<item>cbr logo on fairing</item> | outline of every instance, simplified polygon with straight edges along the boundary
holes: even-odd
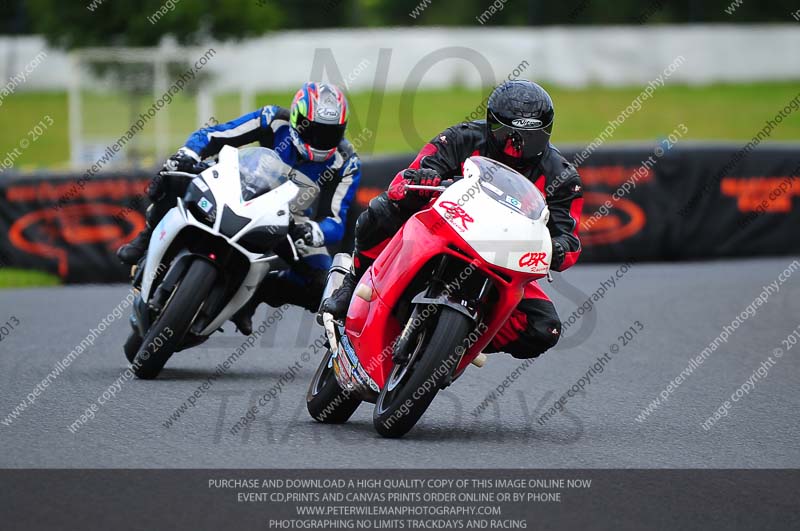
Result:
[[[541,127],[542,123],[539,119],[526,118],[518,118],[511,121],[513,127],[524,128],[536,128]]]
[[[520,258],[518,263],[520,267],[530,267],[533,271],[541,265],[547,266],[549,264],[544,261],[546,257],[546,253],[542,252],[533,253],[530,252],[525,254]]]
[[[454,223],[457,219],[461,222],[461,226],[455,226],[462,232],[467,230],[467,224],[475,221],[463,208],[463,207],[451,201],[442,201],[439,205],[445,209],[445,218]]]

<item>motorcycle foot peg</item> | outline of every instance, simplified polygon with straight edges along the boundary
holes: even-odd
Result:
[[[488,358],[485,353],[480,353],[471,363],[477,367],[481,368],[484,367],[485,363],[487,362]]]

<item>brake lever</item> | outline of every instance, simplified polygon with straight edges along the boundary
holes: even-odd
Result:
[[[296,243],[294,242],[289,234],[286,235],[286,236],[291,248],[294,260],[297,262],[301,259],[300,258],[297,251]]]
[[[437,186],[415,185],[406,185],[405,188],[407,190],[415,190],[434,191],[443,192],[447,188],[443,186]]]
[[[173,177],[192,178],[197,177],[198,174],[190,173],[189,172],[171,171],[166,170],[159,172],[159,176],[169,177]]]
[[[445,180],[438,186],[416,185],[412,185],[408,184],[404,186],[406,190],[417,190],[434,191],[443,192],[451,185],[456,181],[453,180]]]
[[[162,176],[171,177],[192,178],[196,177],[206,170],[215,165],[205,161],[201,161],[194,164],[191,172],[178,171],[168,170],[163,170],[158,173]]]

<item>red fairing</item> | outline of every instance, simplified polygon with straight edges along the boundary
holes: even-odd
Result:
[[[463,249],[470,248],[457,232],[433,209],[428,208],[414,215],[388,243],[360,282],[372,288],[372,294],[369,302],[355,295],[348,311],[345,329],[362,365],[377,384],[383,388],[392,368],[391,347],[401,330],[401,325],[391,312],[420,269],[438,255],[448,254],[465,261],[465,257],[447,246],[451,243]],[[456,370],[458,375],[486,346],[507,320],[521,300],[531,280],[543,277],[502,268],[504,274],[511,278],[510,283],[493,272],[491,268],[498,269],[476,255],[473,259],[476,269],[493,281],[500,295],[498,303],[493,307],[485,307],[484,321],[488,328],[465,354]]]
[[[442,236],[443,230],[431,234],[419,220],[420,212],[409,220],[385,246],[360,283],[372,287],[372,300],[368,303],[355,295],[348,311],[346,323],[347,334],[363,366],[373,380],[382,388],[392,368],[391,346],[400,333],[401,325],[390,311],[415,276],[416,272],[432,258],[445,249],[449,240]],[[442,228],[447,223],[435,214],[442,222]]]

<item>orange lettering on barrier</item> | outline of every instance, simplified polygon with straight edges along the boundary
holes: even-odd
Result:
[[[15,221],[9,231],[9,241],[17,248],[27,253],[57,261],[58,274],[63,278],[67,276],[69,268],[68,246],[86,244],[106,244],[111,251],[132,238],[144,228],[145,223],[144,218],[139,212],[123,209],[118,205],[98,203],[84,203],[86,204],[69,205],[59,210],[50,207],[26,214]],[[109,218],[115,220],[125,220],[129,226],[126,231],[115,223],[108,221]],[[41,238],[33,239],[35,230]],[[57,245],[62,242],[67,245]]]
[[[94,182],[86,182],[83,188],[78,187],[76,180],[55,184],[51,182],[44,182],[33,185],[16,185],[8,187],[6,193],[7,200],[13,202],[56,201],[62,200],[71,201],[80,199],[87,200],[101,199],[103,198],[119,200],[127,197],[145,194],[149,180],[114,179]]]
[[[579,171],[582,182],[585,186],[603,185],[613,187],[618,187],[633,177],[635,173],[641,167],[629,167],[618,165],[616,166],[589,166],[581,167]],[[635,182],[638,184],[649,182],[653,180],[653,171],[646,167],[644,172],[638,176]]]
[[[797,178],[791,176],[781,177],[725,178],[720,183],[721,194],[737,198],[737,207],[740,212],[764,212],[781,213],[792,212],[792,196],[800,196],[800,187],[793,186]]]

